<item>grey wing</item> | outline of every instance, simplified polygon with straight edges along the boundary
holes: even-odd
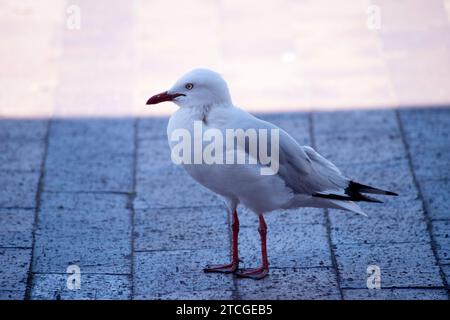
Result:
[[[288,133],[269,122],[264,121],[253,116],[239,109],[235,109],[241,116],[232,127],[239,127],[245,129],[251,128],[262,129],[275,129],[279,130],[278,148],[279,162],[278,174],[290,189],[291,188],[295,193],[308,194],[333,192],[335,194],[344,194],[345,189],[348,185],[349,181],[339,170],[336,166],[316,152],[313,148],[306,146],[300,146]],[[270,139],[268,139],[268,149],[273,151]]]
[[[326,159],[309,146],[301,146],[292,138],[286,133],[280,131],[279,162],[279,176],[285,181],[286,185],[296,193],[306,194],[323,193],[331,192],[336,194],[343,194],[345,189],[349,183],[349,179],[345,177],[335,165]]]

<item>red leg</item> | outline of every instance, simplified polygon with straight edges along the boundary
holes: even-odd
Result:
[[[236,274],[237,276],[242,277],[250,278],[258,280],[263,278],[268,275],[269,270],[269,266],[267,254],[267,226],[264,219],[263,215],[259,215],[259,228],[258,230],[260,234],[261,243],[261,247],[262,263],[261,267],[252,269],[246,269],[237,271]]]
[[[235,209],[232,216],[232,241],[231,245],[232,255],[232,259],[231,263],[227,264],[207,266],[204,270],[206,272],[214,272],[231,273],[237,270],[239,264],[238,247],[239,220]]]

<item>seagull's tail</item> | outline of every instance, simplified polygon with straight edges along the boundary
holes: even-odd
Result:
[[[329,201],[331,205],[329,206],[338,209],[340,209],[357,213],[366,217],[368,217],[368,215],[362,210],[360,206],[355,203],[351,201],[346,201],[332,200],[330,199]]]
[[[300,207],[330,208],[344,210],[354,212],[362,215],[367,217],[367,215],[355,202],[346,200],[346,201],[335,199],[326,198],[313,196],[301,195],[299,194],[285,207],[286,209]]]
[[[351,181],[350,181],[348,185],[345,189],[345,194],[321,193],[317,193],[312,196],[323,198],[335,200],[350,201],[361,201],[379,203],[383,203],[380,200],[367,196],[361,193],[377,194],[384,195],[398,196],[398,194],[393,192],[380,189],[376,188],[366,185]]]

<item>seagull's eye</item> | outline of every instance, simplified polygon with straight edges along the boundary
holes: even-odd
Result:
[[[185,86],[185,88],[188,90],[190,90],[195,86],[191,83],[187,83]]]

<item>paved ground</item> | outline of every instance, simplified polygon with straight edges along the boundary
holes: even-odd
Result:
[[[449,194],[449,147],[450,109],[428,109],[279,114],[263,116],[284,128],[302,143],[314,144],[323,154],[337,163],[345,173],[362,181],[399,192],[400,197],[387,199],[384,205],[363,205],[370,218],[333,210],[305,209],[273,213],[268,216],[270,262],[273,269],[269,277],[259,282],[246,279],[238,280],[229,275],[204,274],[200,269],[207,263],[225,261],[229,255],[228,217],[220,200],[194,182],[179,168],[172,164],[164,135],[165,119],[146,118],[22,120],[2,120],[0,125],[1,147],[0,175],[2,183],[0,201],[0,294],[2,298],[56,299],[85,298],[151,299],[156,298],[232,298],[343,299],[368,298],[447,299],[450,279]],[[256,217],[241,208],[242,226],[241,253],[245,267],[259,263],[258,241]],[[66,267],[72,264],[81,266],[81,290],[71,291],[66,288]],[[374,264],[381,268],[381,290],[367,290],[367,266]]]
[[[35,3],[8,1],[0,2],[0,29],[5,45],[1,47],[0,109],[0,299],[115,298],[120,299],[175,298],[264,298],[345,299],[365,298],[448,299],[450,276],[449,197],[450,64],[449,19],[442,1],[407,1],[408,10],[389,1],[351,0],[337,7],[324,1],[285,1],[284,6],[272,1],[256,6],[226,0],[207,5],[202,1],[174,11],[168,1],[100,1],[73,1],[81,10],[81,30],[66,28],[69,3],[42,0]],[[381,205],[364,205],[369,219],[340,211],[307,209],[268,215],[271,276],[259,282],[200,272],[205,263],[223,262],[229,254],[228,217],[219,199],[192,181],[184,172],[171,163],[165,137],[166,119],[148,116],[173,111],[169,105],[149,110],[142,105],[149,95],[166,88],[178,74],[197,65],[208,65],[222,71],[231,83],[234,100],[247,109],[276,112],[263,117],[281,126],[304,144],[311,144],[341,167],[344,172],[362,181],[399,192],[400,196]],[[241,255],[245,266],[254,266],[259,260],[256,218],[242,209]],[[372,2],[382,8],[382,29],[376,32],[366,29],[367,8]],[[81,290],[69,291],[66,286],[66,266],[74,264],[81,268]],[[367,265],[380,266],[382,290],[367,290]],[[354,111],[276,113],[281,110],[330,109],[335,107]]]

